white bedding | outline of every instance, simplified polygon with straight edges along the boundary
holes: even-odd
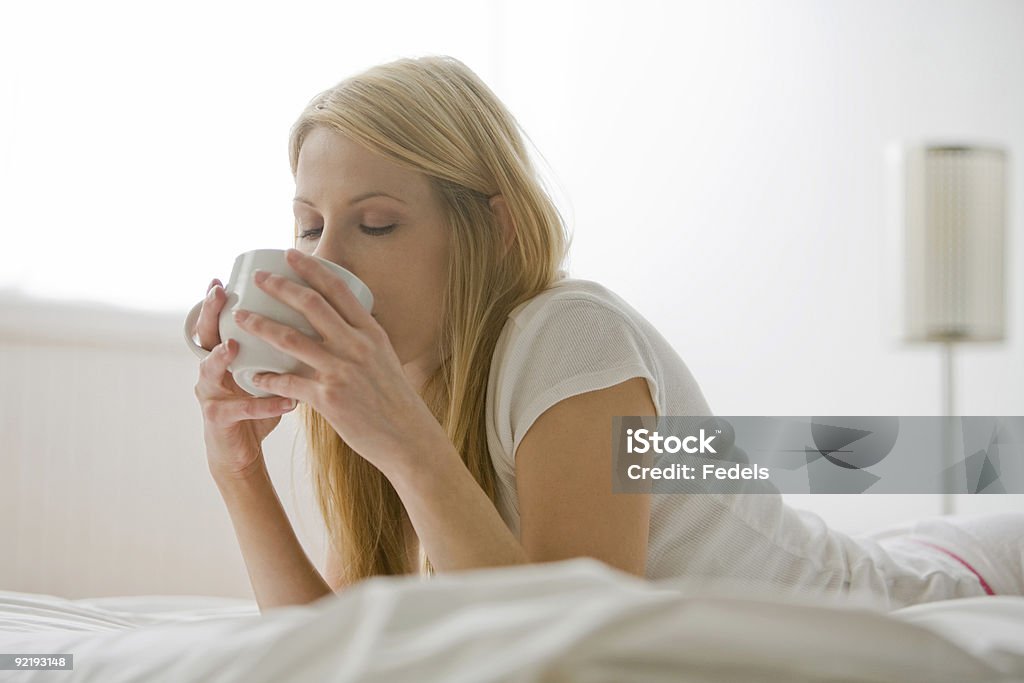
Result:
[[[74,653],[74,671],[1,671],[0,681],[200,682],[446,681],[544,681],[658,683],[670,681],[958,681],[1024,681],[1024,597],[997,596],[928,603],[888,613],[866,600],[812,600],[767,590],[690,580],[646,582],[587,558],[561,562],[443,574],[426,581],[417,577],[377,577],[315,603],[259,612],[253,601],[195,596],[153,596],[68,600],[52,596],[0,591],[0,653]]]

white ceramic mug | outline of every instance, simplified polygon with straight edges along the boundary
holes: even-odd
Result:
[[[250,381],[253,375],[262,372],[298,374],[309,366],[292,356],[278,349],[265,340],[242,329],[235,321],[233,311],[241,309],[251,311],[297,330],[318,341],[324,340],[300,312],[262,290],[252,279],[253,271],[259,269],[279,275],[304,286],[311,286],[297,274],[286,261],[286,251],[281,249],[257,249],[237,255],[226,289],[227,298],[219,317],[219,334],[222,341],[232,338],[238,342],[238,350],[228,368],[239,387],[257,397],[267,397],[273,394],[257,387]],[[372,312],[373,296],[367,286],[348,270],[328,260],[312,256],[340,276],[366,310]],[[187,344],[199,358],[205,358],[210,352],[202,347],[192,335],[203,304],[202,300],[192,308],[185,319],[184,334]]]

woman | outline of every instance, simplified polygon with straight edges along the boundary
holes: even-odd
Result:
[[[712,415],[701,391],[684,363],[661,335],[627,303],[598,283],[570,278],[560,268],[569,245],[561,216],[539,183],[516,122],[487,86],[456,58],[430,57],[385,63],[348,79],[312,99],[290,132],[290,161],[296,184],[296,248],[288,259],[310,288],[270,276],[257,286],[302,312],[325,340],[321,343],[254,314],[238,324],[313,367],[306,376],[266,374],[261,385],[280,398],[255,398],[237,387],[227,370],[238,343],[219,339],[216,320],[227,297],[215,279],[197,325],[201,344],[214,352],[202,361],[196,395],[202,405],[209,467],[230,512],[260,608],[311,601],[369,576],[457,570],[590,556],[638,576],[713,575],[773,581],[827,593],[869,587],[900,604],[985,592],[974,570],[939,548],[853,538],[828,529],[817,516],[785,507],[779,495],[613,495],[609,427],[615,415]],[[270,482],[260,444],[291,406],[285,398],[301,404],[317,498],[331,540],[324,577],[305,556]],[[368,285],[376,300],[372,315],[360,307],[343,282],[316,264],[310,253],[342,265]]]

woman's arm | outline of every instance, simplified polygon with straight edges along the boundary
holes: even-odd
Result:
[[[537,418],[522,440],[515,455],[516,478],[520,513],[520,538],[529,555],[537,561],[553,561],[580,556],[592,557],[624,571],[645,577],[650,517],[650,493],[613,493],[611,428],[613,416],[653,416],[657,414],[645,378],[635,377],[614,386],[577,395],[555,404]]]
[[[232,478],[220,477],[215,480],[226,505],[235,530],[259,608],[262,612],[271,607],[309,603],[332,592],[331,588],[319,573],[305,553],[284,510],[265,465],[261,460],[261,465],[252,469],[251,473]]]
[[[392,461],[393,466],[384,472],[402,500],[420,543],[436,571],[453,571],[528,563],[522,547],[505,524],[497,510],[465,466],[451,442],[446,437],[433,444],[424,444],[422,451]]]
[[[645,379],[638,377],[607,388],[570,397],[549,408],[532,424],[514,456],[521,517],[521,540],[517,540],[460,459],[452,444],[441,444],[396,460],[395,469],[386,473],[402,499],[419,538],[436,570],[445,571],[566,559],[582,556],[592,557],[629,572],[644,576],[649,524],[649,494],[613,494],[611,483],[611,421],[613,416],[657,415]]]

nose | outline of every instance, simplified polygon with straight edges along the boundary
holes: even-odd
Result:
[[[328,261],[337,262],[331,255],[328,250],[317,248],[312,253],[312,255],[323,259]]]
[[[331,257],[331,253],[338,250],[333,250],[326,247],[322,237],[317,243],[311,253],[312,255],[323,259],[332,261],[335,260]]]
[[[346,241],[344,233],[331,225],[326,223],[320,236],[311,246],[313,247],[311,254],[340,266],[359,277],[359,266],[352,262],[351,258],[353,251]]]
[[[337,249],[332,249],[324,248],[322,242],[313,250],[312,255],[339,265],[349,271],[354,273],[355,272],[349,263],[345,259],[339,258],[340,255]]]

